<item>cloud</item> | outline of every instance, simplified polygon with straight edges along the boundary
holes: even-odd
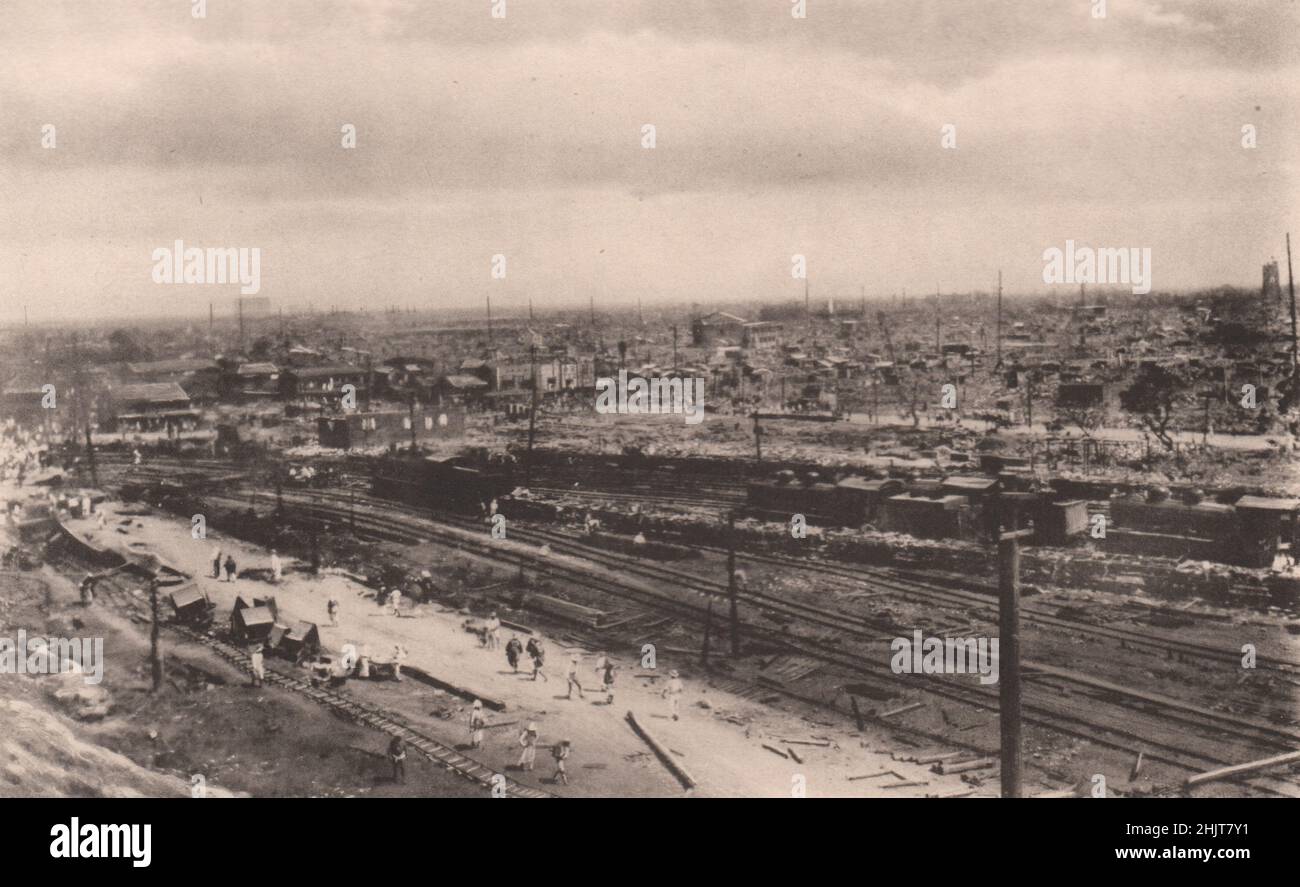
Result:
[[[1156,272],[1173,285],[1251,280],[1294,204],[1296,86],[1294,10],[1287,2],[1110,0],[1108,19],[1094,20],[1081,0],[982,3],[810,1],[807,20],[793,20],[785,3],[567,0],[509,0],[506,21],[492,20],[486,3],[401,0],[210,0],[205,21],[174,0],[96,3],[13,0],[0,8],[0,168],[13,173],[0,213],[0,249],[16,252],[19,287],[46,291],[68,262],[116,298],[147,306],[160,296],[136,279],[135,257],[171,239],[263,247],[275,297],[353,299],[384,289],[402,298],[454,301],[451,291],[481,289],[483,253],[512,249],[510,291],[522,299],[528,274],[539,291],[581,296],[594,287],[616,299],[634,293],[780,296],[792,251],[814,254],[819,284],[848,290],[931,287],[937,264],[952,288],[978,285],[990,264],[1033,255],[1066,238],[1160,241]],[[62,284],[49,298],[64,306],[93,298]],[[1248,122],[1259,130],[1259,148],[1242,150],[1239,129]],[[57,125],[58,149],[41,148],[40,126]],[[958,150],[941,149],[940,127],[957,126]],[[342,149],[340,126],[357,126],[357,150]],[[644,123],[657,127],[657,148],[639,146]]]

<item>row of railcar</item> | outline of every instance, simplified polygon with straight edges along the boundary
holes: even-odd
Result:
[[[506,461],[492,461],[487,458],[464,457],[442,460],[416,455],[397,454],[381,457],[371,466],[371,490],[376,495],[431,509],[476,513],[487,509],[492,501],[511,492],[514,488],[513,465]]]
[[[747,488],[748,511],[754,515],[784,521],[800,513],[811,523],[829,526],[868,527],[926,538],[990,540],[1000,527],[1034,526],[1036,545],[1063,545],[1084,536],[1102,541],[1117,551],[1213,561],[1256,567],[1271,567],[1280,556],[1289,557],[1300,538],[1300,500],[1237,495],[1230,501],[1183,501],[1135,496],[1086,498],[1070,481],[1053,482],[1050,489],[1036,489],[1033,477],[1021,471],[1003,471],[996,476],[958,475],[933,479],[803,476],[785,470],[772,479],[751,482]]]

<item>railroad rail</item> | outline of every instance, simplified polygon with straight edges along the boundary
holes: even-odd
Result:
[[[1141,748],[1149,758],[1193,771],[1248,758],[1257,748],[1292,750],[1300,740],[1298,733],[1174,700],[1158,700],[1144,693],[1098,681],[1082,681],[1055,668],[1047,675],[1027,674],[1026,721],[1054,731],[1128,751]],[[548,572],[587,587],[625,599],[633,599],[702,623],[706,608],[655,591],[604,578],[513,547],[468,539],[421,517],[391,516],[404,510],[387,501],[374,500],[387,514],[374,515],[328,502],[331,492],[294,490],[282,497],[304,511],[327,515],[340,524],[350,521],[362,531],[400,540],[423,538],[471,549],[488,558]],[[885,677],[890,690],[897,690],[897,679],[883,663],[844,654],[838,645],[822,638],[800,638],[749,622],[743,627],[746,634],[805,654],[857,674],[877,679]],[[839,633],[879,642],[878,627],[862,618],[856,626],[851,617],[749,591],[737,595],[745,603]],[[975,686],[956,686],[925,676],[914,676],[928,693],[987,709],[997,709],[997,691]],[[953,603],[991,607],[994,601],[979,594],[902,582],[853,570],[845,578],[894,585],[899,592],[943,593]],[[639,572],[663,581],[665,566],[637,564],[637,558],[587,550],[579,555],[586,560],[616,566],[620,573]],[[671,577],[689,591],[716,598],[726,586],[683,574]],[[1037,613],[1033,619],[1057,618],[1060,626],[1075,630],[1104,628],[1107,635],[1128,642],[1125,630],[1094,626]],[[1259,778],[1248,783],[1263,790],[1290,795],[1298,794],[1293,782]],[[1166,648],[1177,654],[1210,655],[1214,648],[1178,640]],[[541,531],[512,527],[511,539],[547,538]],[[1206,741],[1188,749],[1186,730],[1178,725],[1195,728]],[[577,541],[550,536],[546,544],[581,547]],[[1147,720],[1144,734],[1120,727]],[[1291,670],[1297,664],[1275,659],[1270,666]],[[808,562],[791,558],[789,562],[807,570]],[[1061,698],[1084,697],[1086,706]],[[1132,640],[1160,644],[1140,635]],[[1129,700],[1117,705],[1115,697]]]
[[[265,678],[267,683],[297,694],[334,711],[351,721],[400,739],[418,751],[430,761],[470,781],[489,789],[500,787],[508,798],[547,798],[556,796],[541,789],[523,784],[468,757],[451,747],[417,730],[394,713],[276,670],[267,663]],[[188,626],[164,622],[163,626],[193,641],[209,648],[241,672],[251,675],[251,661],[248,654],[234,645]],[[114,606],[141,622],[150,621],[146,608],[119,585],[115,576],[101,578],[96,587],[97,598],[110,600]]]
[[[1036,678],[1031,664],[1026,663],[1025,720],[1040,727],[1126,751],[1141,748],[1147,757],[1193,772],[1257,756],[1257,751],[1293,750],[1300,741],[1300,733],[1170,699],[1161,699],[1117,685],[1084,679],[1058,669],[1046,669]],[[414,525],[410,519],[379,516],[352,511],[350,518],[361,532],[376,531],[380,536],[431,539],[513,565],[532,568],[623,599],[635,599],[700,624],[707,617],[705,607],[576,568],[488,540],[474,541],[424,519]],[[857,675],[874,679],[886,689],[897,690],[897,678],[883,661],[844,654],[837,644],[822,638],[797,637],[751,621],[742,624],[747,635],[808,655]],[[879,642],[878,626],[852,624],[846,617],[753,592],[738,595],[739,600],[763,610],[780,612],[843,635]],[[996,711],[999,695],[995,687],[959,684],[928,675],[911,676],[930,694]],[[1300,788],[1282,780],[1256,779],[1250,784],[1273,793],[1300,797]],[[725,586],[691,577],[686,590],[717,598],[725,592]],[[339,506],[298,502],[295,507],[341,520],[346,511]],[[632,558],[604,552],[591,559],[627,572]],[[1195,728],[1205,741],[1193,749],[1186,746],[1187,728]],[[664,579],[662,564],[639,569],[651,578]],[[329,494],[298,492],[292,498],[328,498]],[[1117,725],[1143,722],[1143,733]],[[521,529],[514,528],[510,536],[520,540]]]

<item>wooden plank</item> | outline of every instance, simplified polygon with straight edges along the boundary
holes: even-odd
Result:
[[[1198,785],[1259,771],[1265,769],[1286,764],[1300,762],[1300,750],[1260,760],[1227,767],[1198,774],[1188,778],[1185,783],[1188,788]]]
[[[685,788],[692,789],[696,787],[697,783],[681,764],[677,762],[669,750],[647,730],[645,726],[639,723],[633,712],[628,711],[625,718],[641,739],[649,745],[656,755]]]

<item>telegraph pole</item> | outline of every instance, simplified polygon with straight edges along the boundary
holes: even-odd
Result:
[[[159,647],[159,617],[158,594],[158,580],[155,578],[150,580],[149,588],[151,616],[150,645],[150,659],[152,683],[152,692],[158,692],[161,688],[163,676],[162,662]]]
[[[1286,235],[1288,275],[1288,284],[1290,303],[1290,313],[1293,361],[1293,374],[1294,376],[1299,362],[1300,364],[1300,352],[1297,343],[1297,316],[1291,253],[1290,236],[1288,231]]]
[[[415,408],[416,406],[416,392],[412,391],[409,395],[409,422],[411,430],[411,452],[414,453],[418,450],[417,443],[417,434]]]
[[[1032,430],[1033,388],[1034,370],[1030,369],[1025,373],[1026,411],[1026,427]]]
[[[89,415],[87,412],[86,419],[86,424],[85,428],[87,456],[89,467],[91,472],[92,482],[95,487],[99,487],[99,482],[91,429]]]
[[[1002,798],[1021,798],[1022,794],[1021,686],[1020,679],[1019,618],[1020,559],[1019,539],[1032,535],[1033,529],[1016,530],[1014,512],[1012,530],[999,534],[998,547],[999,571],[999,710],[1001,745],[1001,776]]]
[[[713,596],[709,596],[707,606],[703,636],[702,651],[702,664],[707,669],[709,665],[710,643],[711,638],[712,622]]]
[[[756,454],[756,460],[761,462],[762,458],[761,438],[763,431],[759,423],[759,414],[757,408],[752,415],[753,423],[753,431],[755,440]]]
[[[1003,297],[1002,272],[999,268],[998,277],[997,308],[996,333],[996,358],[995,369],[1001,370],[1002,366],[1002,301]]]
[[[529,421],[529,430],[526,463],[525,487],[529,487],[531,483],[531,476],[533,464],[533,449],[535,438],[535,425],[538,395],[536,353],[537,349],[534,343],[530,348],[530,355],[532,382],[532,390]]]
[[[493,336],[492,321],[490,299],[490,292],[486,297],[487,330],[490,348],[493,344]]]
[[[941,296],[939,287],[936,284],[935,311],[935,325],[936,347],[936,354],[942,357],[941,327],[940,329],[940,300]]]
[[[730,638],[731,652],[733,656],[739,656],[739,628],[735,552],[735,515],[733,511],[728,513],[728,551],[727,560]]]
[[[675,323],[672,328],[673,338],[673,359],[674,375],[676,375],[678,370],[678,328]]]

